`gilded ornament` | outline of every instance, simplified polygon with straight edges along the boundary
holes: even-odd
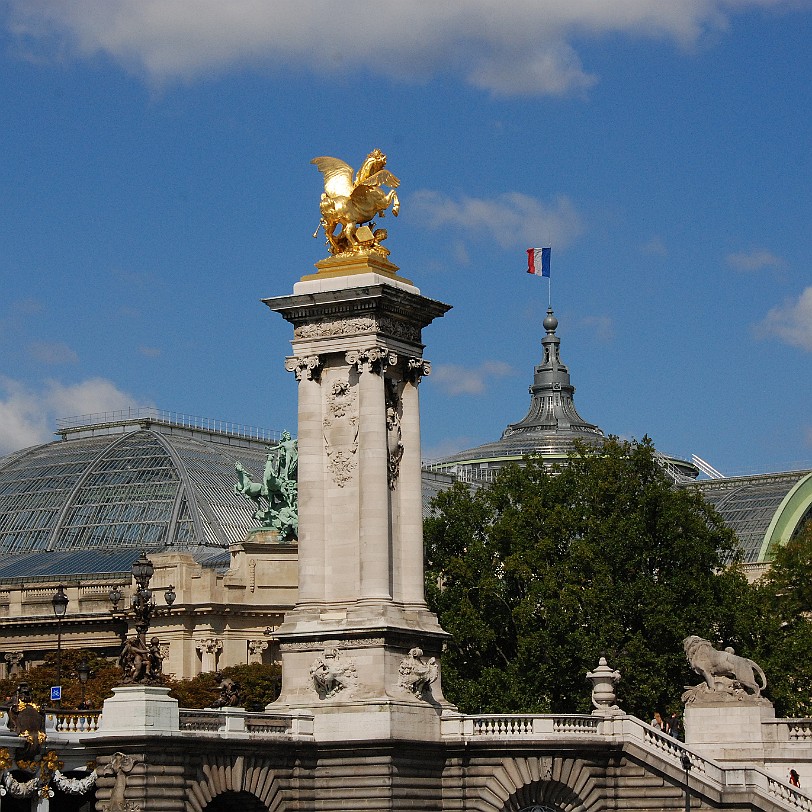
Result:
[[[319,228],[323,228],[331,255],[355,255],[373,252],[386,257],[390,252],[380,244],[388,237],[385,229],[376,229],[373,220],[376,216],[383,217],[390,205],[394,216],[398,216],[400,204],[396,191],[400,183],[399,179],[386,169],[386,156],[378,149],[374,149],[367,157],[353,178],[353,168],[341,159],[325,156],[315,158],[311,161],[323,175],[324,189],[320,202],[321,220],[313,236],[317,236]],[[390,187],[390,192],[383,192],[382,186]]]

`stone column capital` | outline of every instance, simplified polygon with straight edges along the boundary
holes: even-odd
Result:
[[[406,379],[415,385],[419,384],[423,376],[429,375],[431,371],[431,362],[422,358],[413,357],[406,359],[405,374]]]
[[[317,379],[321,368],[321,361],[318,355],[311,355],[309,356],[297,357],[295,356],[287,358],[285,362],[285,367],[286,371],[294,373],[297,381],[302,380],[303,375],[306,380],[312,380]]]
[[[383,375],[389,366],[394,366],[398,361],[398,355],[380,346],[373,346],[373,347],[361,350],[350,350],[345,355],[345,359],[348,364],[356,367],[359,373],[369,370],[379,375]]]

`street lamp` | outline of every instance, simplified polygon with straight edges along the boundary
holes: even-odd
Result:
[[[692,766],[690,758],[687,752],[683,751],[681,758],[681,762],[683,769],[685,772],[685,812],[690,812],[690,790],[688,781],[689,779],[689,772]]]
[[[78,665],[77,670],[81,688],[81,703],[80,707],[81,711],[86,709],[85,696],[86,685],[89,677],[90,671],[89,665],[86,659],[83,659]]]
[[[52,606],[57,622],[57,685],[60,686],[60,695],[61,693],[61,623],[66,613],[69,601],[68,597],[64,592],[63,585],[60,584],[57,589],[52,598]],[[61,707],[61,698],[56,701],[57,707]]]
[[[137,586],[131,598],[131,606],[137,636],[125,642],[120,659],[124,674],[125,682],[142,682],[154,679],[160,679],[161,655],[147,644],[147,634],[153,614],[156,608],[156,602],[149,584],[154,572],[154,566],[146,556],[146,551],[142,551],[132,566],[132,574]],[[167,606],[171,607],[177,597],[172,584],[164,589],[164,596]],[[121,591],[115,586],[109,594],[115,613],[122,596]]]

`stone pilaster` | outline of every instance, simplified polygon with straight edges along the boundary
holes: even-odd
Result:
[[[421,358],[408,358],[405,365],[405,375],[401,395],[402,406],[401,429],[403,449],[397,486],[397,495],[399,519],[399,534],[397,552],[396,571],[399,577],[399,591],[406,607],[425,608],[423,555],[422,471],[419,404],[419,384],[422,376],[430,373],[430,363]]]
[[[299,563],[298,604],[304,606],[318,604],[324,600],[324,489],[322,392],[320,383],[321,361],[318,355],[311,355],[286,359],[286,369],[295,373],[299,388],[298,411],[298,492],[299,516]]]

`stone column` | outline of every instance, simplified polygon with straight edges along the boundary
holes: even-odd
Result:
[[[222,640],[215,638],[209,638],[196,643],[196,649],[201,653],[202,663],[202,672],[205,673],[217,671],[217,663],[218,655],[223,651],[223,644]]]
[[[409,607],[425,607],[425,601],[423,573],[424,569],[423,519],[422,508],[422,476],[420,438],[419,398],[418,387],[422,376],[430,373],[430,363],[420,358],[411,358],[406,361],[405,376],[401,398],[402,404],[401,428],[402,434],[403,454],[400,464],[399,480],[396,484],[396,492],[399,503],[399,541],[398,558],[401,589],[400,599]]]
[[[268,642],[265,640],[260,639],[256,640],[249,640],[247,644],[248,646],[248,664],[261,664],[263,660],[263,653],[268,647]]]
[[[360,601],[388,601],[392,599],[391,588],[390,509],[389,503],[387,433],[384,379],[387,365],[397,363],[396,355],[378,347],[363,351],[347,353],[347,362],[357,366],[359,373],[359,504],[361,517],[359,545],[360,559]]]
[[[325,560],[324,513],[322,394],[319,378],[321,363],[318,355],[301,358],[289,358],[286,362],[286,370],[294,372],[298,383],[298,496],[299,527],[298,534],[299,576],[297,606],[315,605],[323,601]]]

